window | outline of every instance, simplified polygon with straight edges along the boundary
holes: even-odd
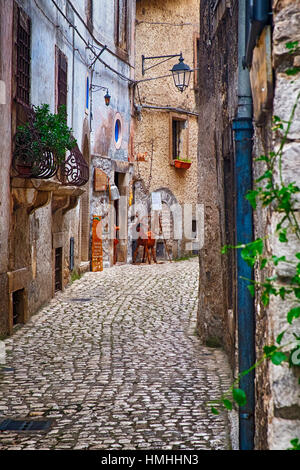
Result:
[[[174,165],[174,160],[179,159],[188,159],[188,118],[180,116],[171,114],[170,117],[170,163]]]
[[[87,75],[86,82],[86,111],[88,111],[89,107],[89,95],[90,87],[89,78]]]
[[[68,76],[68,65],[66,56],[57,48],[56,50],[57,54],[56,53],[57,61],[57,71],[56,75],[57,79],[57,111],[61,105],[67,106],[67,96],[68,84],[67,80]]]
[[[198,78],[199,70],[198,72],[199,64],[200,44],[200,37],[199,33],[194,33],[194,77],[194,88],[196,89],[198,85]]]
[[[30,104],[30,72],[31,56],[30,52],[31,34],[31,22],[29,18],[19,6],[17,9],[16,53],[16,99],[23,104],[28,105]]]
[[[122,119],[120,114],[118,112],[115,117],[114,124],[114,137],[116,149],[120,149],[121,148],[122,140]]]
[[[118,47],[126,51],[128,50],[128,43],[127,45],[128,39],[128,0],[115,0],[115,42]]]
[[[86,5],[86,9],[87,25],[90,30],[94,29],[93,28],[93,0],[87,0]]]

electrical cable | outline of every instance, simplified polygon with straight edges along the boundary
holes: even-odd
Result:
[[[68,23],[75,31],[80,38],[84,43],[88,49],[92,52],[96,58],[98,54],[94,51],[91,44],[85,40],[85,39],[82,35],[78,30],[78,29],[67,17],[58,5],[55,0],[51,0],[52,2],[59,12],[64,18]],[[126,81],[127,81],[132,84],[136,82],[134,80],[127,77],[116,70],[101,59],[98,56],[97,60],[101,63],[107,68],[116,74],[121,78]]]
[[[77,16],[88,31],[91,37],[92,37],[96,44],[97,44],[101,47],[104,47],[104,43],[103,45],[94,35],[90,30],[86,23],[80,14],[74,6],[70,0],[68,0],[68,2],[71,7],[76,15]],[[110,49],[106,46],[107,51],[114,56],[121,60],[132,68],[135,68],[130,63],[123,59],[119,57],[119,55],[115,53]]]

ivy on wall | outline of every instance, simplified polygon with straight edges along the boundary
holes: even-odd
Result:
[[[288,362],[290,368],[300,367],[300,336],[295,333],[289,336],[295,338],[285,343],[284,340],[291,328],[300,317],[300,252],[294,252],[294,257],[298,261],[295,267],[295,272],[289,284],[280,284],[277,275],[266,277],[263,282],[249,280],[248,288],[252,296],[258,295],[265,307],[269,306],[271,296],[279,297],[282,301],[291,302],[293,306],[286,311],[286,328],[278,334],[274,344],[264,346],[262,355],[252,367],[240,373],[228,391],[218,400],[209,402],[212,414],[219,414],[220,409],[232,410],[235,404],[241,407],[247,403],[247,397],[244,391],[239,386],[240,378],[261,365],[264,361],[270,360],[276,367]],[[280,144],[277,151],[271,151],[266,155],[262,155],[255,160],[265,164],[265,171],[255,182],[255,188],[247,193],[246,197],[255,211],[259,201],[264,208],[270,208],[281,216],[276,228],[276,234],[281,244],[290,244],[289,237],[293,236],[300,240],[300,228],[295,206],[296,202],[295,196],[300,193],[300,189],[295,182],[285,183],[283,176],[283,153],[300,99],[300,90],[291,111],[289,120],[285,121],[277,116],[273,116],[273,126],[272,131],[280,133],[281,137]],[[245,262],[252,268],[256,267],[261,271],[272,269],[275,273],[275,268],[282,262],[289,263],[286,257],[279,254],[268,257],[264,256],[267,237],[254,239],[251,243],[234,246],[228,245],[222,248],[222,254],[226,254],[231,249],[241,250],[241,255]],[[286,46],[290,54],[299,53],[299,41],[286,43]],[[290,440],[291,446],[288,450],[300,450],[300,438]],[[300,72],[299,66],[285,70],[288,76],[294,76]]]

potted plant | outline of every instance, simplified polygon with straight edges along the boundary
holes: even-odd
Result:
[[[74,148],[77,142],[72,135],[72,130],[67,126],[66,117],[66,109],[64,105],[60,107],[57,114],[50,113],[48,104],[44,104],[40,106],[35,106],[30,110],[28,121],[25,125],[18,127],[15,139],[14,166],[19,175],[26,177],[44,177],[48,178],[54,175],[57,171],[59,165],[64,162],[66,151]]]
[[[178,158],[174,160],[174,164],[176,168],[186,169],[190,168],[191,164],[191,160],[188,159],[184,159]]]

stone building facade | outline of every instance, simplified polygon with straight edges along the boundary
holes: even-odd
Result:
[[[142,57],[164,56],[182,53],[185,62],[192,69],[197,68],[197,54],[199,38],[199,0],[186,0],[178,2],[172,0],[152,2],[148,0],[138,0],[136,7],[135,59],[136,69],[136,84],[134,88],[135,118],[132,133],[132,158],[135,170],[132,191],[135,206],[144,201],[149,211],[152,206],[152,196],[154,192],[161,203],[161,226],[153,224],[157,239],[157,256],[165,259],[176,258],[199,249],[195,239],[200,221],[196,210],[197,194],[198,96],[197,73],[192,71],[189,87],[181,94],[175,87],[170,70],[178,61],[178,56],[160,64],[163,59],[145,59],[144,64],[145,74],[142,73]],[[183,204],[185,202],[187,211],[191,210],[190,228],[181,231],[179,227],[184,217]],[[189,160],[191,164],[189,169],[177,169],[173,161],[177,158]],[[155,77],[163,77],[152,80]]]
[[[273,33],[271,37],[272,55],[265,57],[269,67],[274,73],[274,82],[269,83],[271,99],[262,105],[261,100],[254,104],[255,131],[254,142],[254,158],[277,149],[283,134],[272,132],[272,116],[279,116],[283,121],[288,121],[300,90],[300,77],[299,72],[291,76],[286,72],[290,68],[299,66],[299,47],[292,55],[288,51],[286,43],[298,41],[300,47],[300,1],[273,1]],[[257,370],[256,377],[257,388],[256,443],[257,448],[284,449],[291,447],[290,440],[296,438],[300,439],[299,366],[289,367],[287,362],[278,367],[271,363],[263,368]],[[271,209],[263,210],[257,214],[255,222],[256,237],[268,236],[267,255],[286,256],[287,263],[280,263],[269,274],[278,276],[278,285],[287,286],[296,272],[296,253],[300,251],[300,244],[295,235],[288,233],[288,243],[280,243],[275,233],[277,225],[281,219],[280,214]],[[287,313],[296,303],[283,301],[278,297],[271,297],[270,305],[265,308],[256,300],[257,324],[257,354],[260,354],[262,343],[274,344],[277,337],[287,326]],[[300,147],[300,106],[299,101],[284,150],[282,174],[284,183],[296,182],[299,187],[300,179],[299,167]],[[285,344],[294,339],[292,332],[299,335],[300,327],[298,318],[285,336]],[[253,167],[254,177],[258,177],[266,170],[261,168],[261,163],[254,163]],[[260,42],[269,31],[267,25],[260,36]],[[258,53],[261,45],[259,41],[253,55]],[[277,180],[280,169],[277,165],[275,179]],[[263,280],[260,273],[256,273],[257,280]],[[253,95],[255,92],[255,80],[252,81]],[[251,69],[253,70],[254,60]]]
[[[249,71],[253,104],[252,166],[249,170],[254,180],[265,171],[264,165],[254,159],[277,149],[282,137],[281,133],[273,134],[272,115],[278,116],[287,122],[300,89],[299,72],[292,75],[285,73],[289,67],[299,67],[299,48],[290,54],[285,43],[300,41],[299,32],[300,2],[296,1],[273,1],[265,22],[259,20],[254,41],[250,34],[243,52],[245,59],[238,62],[240,7],[243,2],[233,1],[201,2],[200,19],[199,130],[199,188],[207,188],[200,195],[200,201],[205,204],[205,244],[200,253],[200,282],[198,328],[202,339],[209,343],[213,340],[223,345],[231,357],[233,370],[237,370],[238,365],[236,348],[238,325],[237,283],[239,275],[236,265],[236,254],[229,252],[229,258],[220,254],[221,247],[226,244],[236,244],[236,219],[237,201],[240,197],[236,185],[236,154],[233,129],[240,102],[238,94],[238,76],[246,65]],[[286,449],[291,447],[290,441],[299,437],[299,366],[289,367],[287,361],[277,367],[268,360],[255,370],[255,420],[254,449]],[[266,271],[255,270],[253,279],[258,282],[264,281],[266,277],[276,275],[278,284],[282,287],[287,286],[295,274],[296,261],[293,254],[299,251],[299,243],[294,235],[289,234],[289,244],[279,243],[275,233],[280,215],[272,208],[264,209],[259,205],[253,216],[253,236],[266,239],[266,257],[286,255],[287,263],[280,263],[272,270]],[[287,326],[286,314],[295,304],[280,300],[280,296],[272,296],[269,305],[264,306],[258,293],[254,300],[255,342],[254,348],[257,360],[263,355],[263,346],[274,344],[279,333]],[[285,147],[282,169],[283,182],[294,181],[299,187],[299,116],[300,108],[298,104]],[[299,318],[289,330],[284,342],[294,339],[292,333],[299,333]],[[246,345],[241,343],[237,346],[241,351]],[[261,7],[268,2],[255,2]],[[248,22],[248,33],[252,27]],[[278,167],[274,178],[278,178]]]
[[[16,325],[24,322],[55,294],[70,282],[72,275],[91,269],[91,235],[93,214],[102,217],[103,238],[108,233],[107,224],[114,224],[114,212],[111,208],[108,185],[106,190],[95,191],[95,168],[103,169],[110,184],[119,176],[120,192],[127,195],[130,177],[131,166],[128,161],[128,147],[132,106],[130,83],[133,77],[133,41],[135,10],[135,2],[115,1],[94,2],[90,0],[50,0],[1,1],[0,105],[2,117],[0,125],[1,149],[0,237],[1,241],[0,258],[0,335],[11,334]],[[68,162],[70,168],[69,179],[61,180],[59,172],[51,178],[31,178],[19,173],[13,164],[14,140],[17,126],[25,122],[27,109],[32,105],[38,106],[48,104],[51,112],[56,113],[60,104],[66,104],[68,125],[77,141],[78,151]],[[103,241],[103,266],[113,264],[113,240]],[[104,95],[110,93],[110,106],[105,105]],[[120,249],[125,260],[127,255],[127,246]],[[116,137],[115,129],[117,120],[119,133]]]
[[[227,258],[220,256],[222,246],[229,244],[233,245],[235,240],[235,221],[234,168],[234,148],[232,134],[232,123],[237,107],[237,96],[235,92],[237,87],[238,27],[238,2],[231,2],[230,8],[224,6],[227,2],[220,2],[216,9],[211,1],[202,1],[200,11],[199,91],[199,150],[198,157],[199,179],[199,202],[205,206],[205,244],[200,253],[200,270],[201,282],[199,288],[199,313],[198,324],[201,337],[207,344],[224,344],[234,365],[234,356],[236,325],[235,290],[235,255],[232,251]]]

